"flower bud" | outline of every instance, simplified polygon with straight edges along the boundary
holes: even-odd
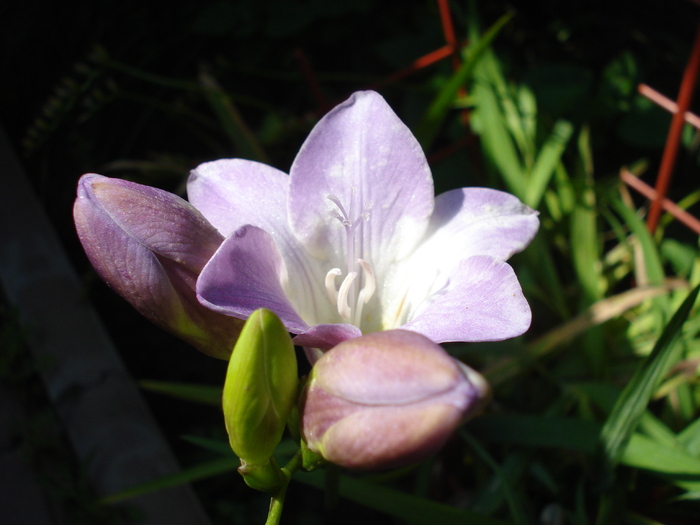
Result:
[[[436,452],[462,422],[480,411],[489,398],[489,387],[483,377],[451,357],[439,346],[420,334],[403,330],[394,330],[369,334],[342,342],[322,356],[314,366],[301,400],[301,425],[302,435],[309,449],[331,462],[351,469],[378,469],[399,467],[419,461]]]
[[[104,177],[96,174],[87,174],[80,179],[74,209],[74,219],[78,236],[91,263],[102,279],[149,320],[188,342],[206,354],[223,359],[228,358],[244,321],[214,312],[201,305],[196,298],[195,285],[199,273],[223,241],[221,234],[188,202],[175,195],[165,191],[123,180]]]
[[[247,472],[259,474],[257,467],[266,466],[280,440],[296,399],[298,382],[296,358],[291,338],[279,318],[269,310],[260,309],[253,312],[244,326],[230,359],[223,394],[223,410],[231,448],[240,457],[243,467],[239,470],[245,476]]]

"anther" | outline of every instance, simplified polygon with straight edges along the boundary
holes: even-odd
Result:
[[[332,303],[336,303],[338,296],[338,292],[335,287],[335,278],[341,275],[342,271],[338,268],[332,268],[327,274],[325,278],[325,285],[328,296]]]
[[[337,298],[337,308],[341,318],[350,322],[352,313],[351,307],[348,303],[348,295],[354,280],[357,276],[357,272],[350,272],[346,277],[340,287]]]
[[[355,326],[359,326],[361,322],[361,317],[364,304],[368,304],[376,289],[376,282],[372,266],[366,261],[362,259],[358,259],[357,261],[364,271],[364,285],[358,296],[354,321]]]

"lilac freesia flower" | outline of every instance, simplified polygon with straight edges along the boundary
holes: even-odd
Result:
[[[276,312],[299,345],[326,350],[347,339],[368,333],[400,328],[421,333],[436,342],[501,340],[520,335],[529,328],[531,313],[512,268],[504,260],[525,248],[535,235],[539,224],[536,212],[511,195],[485,188],[461,188],[435,197],[431,173],[419,143],[379,94],[370,92],[358,92],[328,113],[312,130],[293,163],[290,175],[254,161],[231,159],[205,163],[193,171],[188,184],[189,200],[226,238],[197,279],[197,294],[200,302],[215,311],[243,319],[262,306]]]

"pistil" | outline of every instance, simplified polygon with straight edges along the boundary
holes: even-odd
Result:
[[[335,278],[343,274],[341,268],[332,268],[325,277],[325,285],[328,296],[332,303],[336,304],[337,311],[343,321],[360,327],[362,313],[364,305],[368,303],[376,289],[374,272],[368,261],[355,257],[355,234],[363,222],[369,221],[371,204],[364,206],[361,213],[353,219],[341,202],[339,198],[332,194],[327,197],[334,204],[337,209],[331,210],[330,214],[343,225],[346,235],[346,275],[338,290],[335,286]],[[349,212],[354,209],[354,203],[355,192],[353,191],[351,197]],[[359,293],[355,293],[356,283],[363,282]],[[358,264],[360,268],[356,270]]]

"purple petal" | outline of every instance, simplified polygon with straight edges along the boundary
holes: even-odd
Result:
[[[432,294],[405,325],[400,328],[418,332],[437,342],[463,341],[467,342],[503,340],[521,335],[529,328],[531,320],[531,312],[512,268],[506,263],[488,256],[475,256],[460,262],[453,271],[443,289]]]
[[[197,282],[197,296],[201,303],[215,311],[243,319],[259,308],[266,308],[274,312],[283,322],[290,332],[297,333],[304,331],[309,327],[299,316],[287,298],[282,286],[282,282],[287,272],[279,250],[270,234],[255,226],[243,226],[228,237],[202,271]]]
[[[148,319],[192,344],[205,353],[223,359],[227,358],[240,329],[240,322],[208,310],[197,302],[194,291],[197,274],[220,243],[222,238],[210,224],[185,201],[167,192],[125,181],[90,174],[81,177],[74,209],[74,217],[77,233],[88,257],[101,278]]]
[[[466,381],[456,361],[438,345],[423,335],[407,330],[390,330],[368,334],[349,340],[325,356],[315,367],[315,378],[318,386],[332,395],[363,406],[398,405],[419,402],[445,394]]]
[[[288,175],[267,165],[252,161],[240,159],[224,159],[202,164],[192,171],[187,185],[188,199],[224,236],[228,236],[243,225],[248,224],[264,229],[274,236],[281,235],[290,235],[286,210],[290,179]]]
[[[368,91],[355,93],[350,99],[335,108],[318,122],[303,145],[291,168],[289,215],[293,231],[313,255],[320,258],[332,258],[332,265],[346,267],[345,256],[349,250],[344,225],[334,217],[339,215],[358,226],[353,238],[356,246],[349,262],[353,264],[358,257],[369,261],[380,275],[393,260],[409,253],[424,235],[433,208],[434,194],[432,178],[424,155],[416,139],[379,94]]]
[[[362,335],[361,331],[358,327],[348,324],[323,324],[317,325],[294,337],[293,341],[295,345],[320,349],[325,350],[332,348],[341,342]]]
[[[224,239],[193,206],[183,199],[166,191],[119,179],[110,178],[95,174],[87,174],[81,178],[78,187],[78,206],[89,207],[99,211],[104,220],[108,220],[135,240],[161,256],[176,261],[196,273],[200,271]]]
[[[538,230],[539,222],[536,211],[523,204],[513,195],[488,188],[463,188],[443,193],[436,198],[435,211],[431,219],[424,245],[420,249],[438,255],[435,259],[445,267],[444,257],[448,257],[456,261],[475,255],[489,255],[501,260],[506,260],[514,254],[522,250],[531,242]]]

